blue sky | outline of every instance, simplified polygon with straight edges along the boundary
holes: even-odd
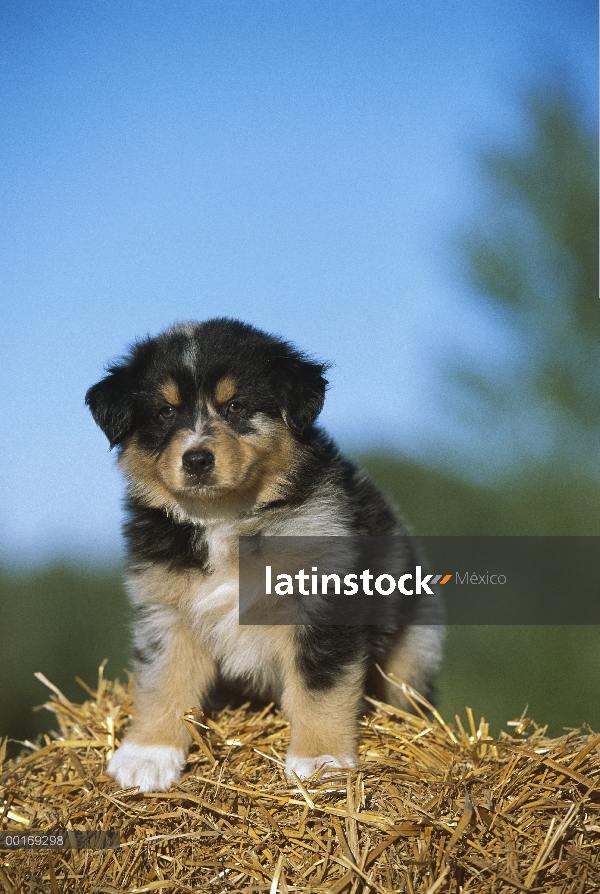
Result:
[[[232,315],[279,334],[334,365],[322,422],[345,447],[382,446],[418,456],[454,456],[468,441],[442,379],[444,362],[471,355],[483,364],[503,364],[517,349],[502,324],[486,315],[460,279],[452,246],[452,236],[476,217],[482,201],[474,151],[490,144],[518,145],[526,136],[518,102],[528,87],[541,84],[557,69],[566,71],[590,121],[597,112],[597,4],[580,0],[441,2],[363,0],[351,2],[197,0],[193,2],[8,2],[0,7],[2,197],[0,223],[2,395],[0,430],[3,458],[0,554],[19,558],[66,550],[95,556],[118,548],[121,486],[105,441],[82,405],[85,391],[136,336],[157,332],[177,320]]]

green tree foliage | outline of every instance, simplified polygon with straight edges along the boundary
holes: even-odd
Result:
[[[477,390],[496,414],[502,409],[504,415],[516,407],[535,414],[551,447],[552,463],[600,472],[600,305],[598,285],[598,133],[586,124],[573,98],[566,92],[554,89],[531,94],[525,108],[530,133],[526,146],[515,151],[493,149],[480,155],[481,165],[489,191],[489,201],[481,220],[461,242],[469,276],[483,300],[511,325],[522,354],[510,383],[464,368],[462,381]]]

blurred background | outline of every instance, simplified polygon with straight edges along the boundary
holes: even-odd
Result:
[[[333,366],[322,423],[398,504],[417,534],[600,534],[600,305],[598,295],[597,4],[591,0],[479,1],[252,0],[98,3],[6,0],[0,7],[2,199],[0,225],[2,393],[0,562],[0,735],[31,739],[50,724],[50,714],[31,711],[47,694],[32,673],[40,670],[75,701],[86,697],[75,676],[93,686],[103,658],[108,676],[126,676],[127,636],[120,531],[122,487],[106,442],[83,405],[85,391],[134,338],[156,332],[178,320],[232,316],[277,333]],[[490,721],[494,734],[525,710],[554,735],[586,722],[600,729],[600,630],[596,628],[450,628],[438,704],[449,721],[467,705]]]

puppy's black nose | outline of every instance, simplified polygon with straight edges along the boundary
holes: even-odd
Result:
[[[190,450],[184,453],[182,459],[182,464],[185,471],[199,478],[214,467],[215,460],[214,455],[209,449],[197,449],[195,450]]]

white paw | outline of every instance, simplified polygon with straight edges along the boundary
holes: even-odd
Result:
[[[337,757],[327,754],[314,757],[308,757],[304,758],[287,756],[285,763],[285,773],[288,779],[293,780],[293,772],[301,779],[311,778],[321,767],[325,775],[338,768],[347,768],[356,766],[357,760],[355,756],[349,755],[344,755]]]
[[[107,773],[114,777],[123,788],[139,787],[142,792],[159,791],[167,790],[179,780],[186,760],[186,754],[184,750],[169,746],[145,746],[124,742],[117,750],[107,765]]]

